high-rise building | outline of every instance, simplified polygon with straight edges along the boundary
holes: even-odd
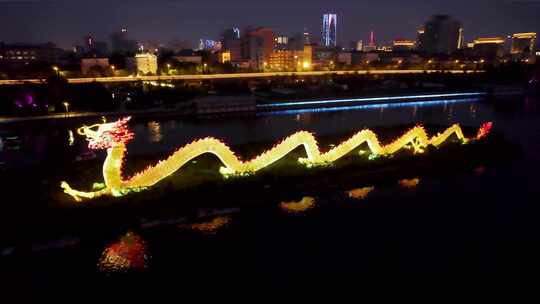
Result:
[[[304,39],[304,44],[310,44],[310,35],[306,28],[305,27],[303,35]]]
[[[424,44],[424,40],[425,30],[422,26],[422,28],[418,29],[417,34],[416,44],[416,48],[419,50],[423,50]]]
[[[463,28],[460,22],[447,15],[433,15],[426,23],[424,29],[422,45],[422,50],[428,53],[435,54],[449,54],[457,50],[459,46],[462,46]]]
[[[336,47],[337,45],[337,15],[335,14],[324,14],[323,17],[322,43],[323,46],[328,47]]]
[[[246,30],[245,36],[242,40],[242,48],[243,58],[248,59],[252,68],[262,69],[263,63],[268,61],[274,49],[275,43],[274,33],[272,29],[263,27],[261,27],[254,30]]]
[[[460,49],[464,48],[465,47],[464,42],[464,31],[463,27],[460,27],[459,29],[458,44],[457,48]]]
[[[537,34],[532,32],[530,33],[516,33],[512,35],[511,55],[512,54],[526,55],[525,56],[534,54],[535,48],[536,38]]]
[[[238,28],[232,28],[226,29],[223,33],[223,49],[230,52],[231,61],[238,61],[242,59],[242,49],[240,31]]]

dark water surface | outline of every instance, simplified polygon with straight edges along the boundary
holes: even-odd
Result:
[[[436,106],[286,115],[188,120],[136,121],[131,125],[137,136],[129,146],[129,155],[143,155],[171,151],[195,138],[209,136],[218,137],[230,144],[265,142],[270,146],[276,141],[299,130],[308,130],[320,135],[344,134],[361,128],[412,124],[417,123],[447,125],[457,122],[465,126],[477,127],[484,121],[494,121],[494,131],[504,135],[507,140],[520,146],[523,154],[504,164],[479,165],[474,169],[428,177],[410,176],[411,180],[380,185],[358,184],[357,189],[374,186],[364,199],[351,198],[344,190],[318,195],[318,189],[293,194],[297,201],[305,197],[310,203],[306,211],[296,213],[285,210],[291,196],[260,205],[264,197],[244,197],[238,192],[222,198],[224,209],[200,209],[189,216],[181,213],[163,214],[159,218],[135,217],[128,224],[120,222],[117,231],[78,234],[65,227],[65,235],[51,234],[50,238],[36,240],[22,253],[13,243],[0,246],[4,261],[27,260],[20,270],[31,273],[33,287],[52,294],[68,289],[123,290],[156,286],[168,291],[187,292],[197,289],[224,287],[234,292],[250,286],[277,288],[345,281],[350,282],[350,276],[364,281],[371,276],[423,273],[455,275],[534,275],[540,271],[540,208],[538,204],[540,167],[540,100],[528,97]],[[34,129],[30,136],[37,145],[47,146],[47,134]],[[115,259],[115,251],[131,257],[131,266],[127,268],[125,259]],[[237,206],[238,197],[253,202],[253,207]],[[28,153],[38,159],[41,147],[35,146]],[[97,216],[94,224],[99,227],[100,223]],[[114,269],[127,270],[117,274]],[[17,268],[10,268],[12,276]]]

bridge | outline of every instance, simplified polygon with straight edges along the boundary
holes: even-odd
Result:
[[[423,70],[420,69],[416,70],[356,70],[324,71],[294,72],[267,72],[245,73],[217,74],[172,75],[160,76],[136,76],[114,77],[80,78],[67,78],[68,83],[76,84],[96,82],[107,83],[117,83],[143,81],[172,81],[176,80],[195,81],[205,80],[236,79],[261,78],[272,77],[295,76],[313,76],[334,75],[361,74],[385,75],[408,74],[431,73],[437,73],[444,72],[454,74],[477,73],[484,72],[479,70]],[[0,80],[0,85],[42,84],[46,82],[46,79],[13,79],[9,80]]]

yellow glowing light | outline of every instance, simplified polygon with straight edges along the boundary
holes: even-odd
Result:
[[[68,132],[69,136],[68,141],[70,146],[72,146],[74,143],[74,136],[72,131],[70,129]]]
[[[311,197],[303,197],[301,201],[295,202],[281,202],[280,204],[280,208],[285,211],[289,213],[298,214],[296,213],[301,213],[313,208],[315,205],[315,198]]]
[[[52,67],[54,71],[58,72],[59,70],[60,69],[56,66],[54,66]]]
[[[208,222],[190,224],[188,225],[181,225],[178,227],[197,231],[203,233],[215,233],[220,229],[226,226],[231,220],[232,219],[228,216],[220,216],[215,218]]]
[[[420,182],[420,179],[418,178],[415,178],[411,179],[403,179],[399,181],[399,185],[405,188],[414,188],[418,186]]]
[[[512,35],[513,38],[524,39],[531,39],[536,38],[537,34],[533,32],[529,32],[531,33],[516,33]]]
[[[303,68],[308,69],[306,68],[310,68],[310,63],[306,61],[304,61],[303,64]]]
[[[122,196],[130,192],[143,190],[156,184],[174,173],[194,159],[204,154],[213,154],[220,160],[223,165],[219,170],[222,175],[227,176],[231,175],[242,176],[254,173],[276,162],[300,146],[304,148],[306,157],[297,160],[308,167],[326,165],[331,164],[365,143],[367,144],[372,156],[391,155],[405,147],[411,147],[415,153],[422,153],[428,145],[438,146],[454,135],[465,144],[470,140],[465,138],[459,125],[454,124],[443,132],[429,138],[424,128],[420,126],[414,127],[392,142],[386,145],[381,145],[375,133],[367,128],[358,132],[351,137],[324,153],[320,150],[313,134],[305,131],[297,132],[263,153],[248,161],[241,161],[229,147],[217,139],[213,138],[206,138],[194,141],[179,149],[167,158],[127,179],[122,178],[123,160],[127,149],[124,141],[113,141],[110,136],[119,122],[127,123],[127,118],[113,123],[96,124],[92,126],[79,128],[78,133],[87,137],[89,144],[95,147],[107,149],[107,156],[103,165],[104,188],[94,192],[85,192],[72,189],[65,181],[60,184],[64,192],[72,196],[76,201],[95,198],[104,195]],[[125,132],[123,136],[129,137]]]
[[[485,38],[478,38],[474,40],[474,44],[502,44],[505,42],[504,38],[500,37],[489,37]]]
[[[366,198],[368,194],[374,190],[374,188],[372,185],[371,187],[367,187],[359,188],[348,191],[346,191],[346,194],[351,198],[357,199],[358,200],[362,200]]]

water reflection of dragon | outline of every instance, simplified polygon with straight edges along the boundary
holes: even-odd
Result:
[[[367,129],[360,131],[347,140],[334,147],[327,152],[323,153],[319,150],[315,137],[309,132],[301,131],[290,136],[269,150],[248,161],[241,161],[227,145],[214,138],[206,138],[192,142],[179,149],[169,157],[127,179],[122,178],[122,168],[127,142],[135,136],[128,128],[129,117],[114,122],[85,126],[78,129],[79,134],[86,136],[90,149],[107,149],[107,155],[103,167],[104,184],[94,184],[95,191],[90,192],[78,191],[71,188],[66,182],[62,182],[61,187],[78,202],[84,199],[90,199],[105,195],[121,196],[132,191],[139,191],[154,185],[175,172],[191,160],[203,154],[209,153],[217,156],[223,164],[219,171],[225,176],[234,175],[243,175],[253,173],[277,161],[298,147],[303,146],[307,156],[299,159],[299,162],[308,166],[329,164],[339,159],[364,143],[368,145],[372,156],[390,155],[405,147],[412,147],[415,153],[421,153],[427,145],[439,146],[454,134],[464,143],[470,140],[465,138],[459,125],[454,124],[443,132],[429,138],[422,126],[415,126],[393,142],[387,145],[381,145],[375,133]],[[491,123],[486,123],[480,129],[477,136],[473,140],[483,138],[491,128]]]

